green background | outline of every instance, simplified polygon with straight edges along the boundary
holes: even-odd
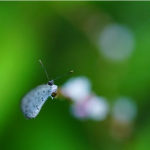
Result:
[[[0,149],[11,150],[25,150],[100,150],[149,150],[150,148],[150,94],[150,6],[150,2],[0,2],[0,92]],[[73,69],[75,74],[70,75],[76,77],[83,75],[88,77],[92,84],[92,90],[98,95],[106,97],[111,105],[116,96],[121,95],[125,95],[133,98],[137,104],[138,108],[138,115],[134,123],[134,131],[132,135],[122,140],[117,140],[110,136],[110,126],[111,122],[109,118],[101,122],[95,122],[90,120],[86,121],[81,121],[72,117],[69,111],[70,104],[66,101],[54,100],[49,99],[44,106],[37,118],[30,120],[25,119],[20,110],[20,100],[23,95],[31,89],[40,84],[46,83],[47,80],[43,70],[39,63],[38,59],[41,59],[46,68],[50,78],[54,78]],[[87,33],[86,26],[88,21],[92,14],[99,16],[103,14],[108,14],[112,18],[108,22],[127,25],[133,32],[135,38],[136,44],[133,54],[129,59],[119,62],[114,63],[103,57],[99,51],[92,36],[95,32],[99,32],[94,27]],[[66,76],[54,82],[57,86],[62,86],[71,76]]]

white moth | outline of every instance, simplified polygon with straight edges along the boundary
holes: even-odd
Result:
[[[57,87],[58,89],[57,85],[54,85],[54,80],[55,80],[65,75],[72,73],[74,71],[72,71],[68,72],[68,73],[61,76],[53,80],[47,82],[49,83],[38,86],[26,94],[21,100],[21,109],[24,115],[27,119],[31,119],[36,117],[40,111],[46,100],[50,97],[53,99],[57,94]],[[44,69],[48,79],[49,80],[47,73],[41,61],[42,60],[39,60],[41,64]]]

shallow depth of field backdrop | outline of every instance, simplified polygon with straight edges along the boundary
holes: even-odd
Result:
[[[150,2],[0,2],[0,100],[0,149],[11,150],[86,150],[150,150],[150,50]],[[105,97],[109,106],[109,111],[106,117],[100,120],[85,119],[75,118],[71,113],[70,108],[70,104],[67,100],[58,98],[53,100],[49,98],[36,118],[31,120],[26,120],[20,110],[20,100],[23,95],[31,89],[40,84],[47,83],[47,78],[38,60],[41,59],[51,79],[63,74],[71,70],[75,70],[73,74],[61,78],[54,83],[62,87],[70,78],[82,76],[86,77],[90,80],[92,87],[92,92],[99,96]],[[132,106],[130,111],[126,113],[125,120],[121,116],[121,121],[113,120],[113,107],[117,97],[129,97],[136,106],[136,111]]]

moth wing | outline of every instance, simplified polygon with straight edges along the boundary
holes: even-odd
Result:
[[[45,85],[41,85],[35,88],[26,94],[21,100],[21,109],[23,113],[27,119],[31,119],[36,117],[40,111],[45,102],[48,98],[49,97],[51,96],[52,90],[51,86],[44,84]]]

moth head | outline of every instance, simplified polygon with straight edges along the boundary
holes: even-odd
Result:
[[[58,86],[54,85],[54,80],[58,80],[57,79],[68,74],[74,73],[73,72],[73,70],[69,72],[58,77],[53,80],[49,81],[48,82],[47,85],[49,85],[51,88],[50,95],[53,100],[53,96],[54,98],[57,94],[57,87]],[[41,60],[38,61],[41,63],[41,64],[46,74],[48,80],[50,79],[49,78],[46,70]]]
[[[53,85],[55,84],[51,85],[51,97],[54,98],[57,94],[57,89],[58,89],[57,85]]]
[[[49,80],[47,84],[51,86],[54,85],[54,81],[52,79],[50,82]]]

